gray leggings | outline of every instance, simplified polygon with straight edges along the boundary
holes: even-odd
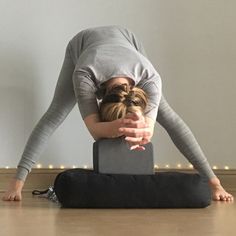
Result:
[[[31,170],[32,166],[36,163],[44,149],[50,137],[57,128],[65,119],[76,104],[76,100],[73,87],[72,76],[75,66],[67,46],[65,57],[56,87],[53,99],[48,109],[39,121],[33,130],[28,140],[17,169],[16,178],[18,179],[25,180],[27,175]],[[178,115],[169,105],[164,97],[162,95],[157,116],[157,121],[168,133],[175,145],[179,150],[198,171],[202,175],[209,179],[215,176],[205,156],[190,129]]]

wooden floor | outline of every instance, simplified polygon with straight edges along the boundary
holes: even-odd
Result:
[[[25,236],[30,235],[39,236],[71,236],[75,235],[90,236],[124,236],[128,235],[135,236],[143,235],[147,236],[149,235],[174,236],[179,235],[184,236],[186,235],[195,236],[227,236],[236,235],[236,206],[235,202],[231,203],[217,202],[213,201],[211,206],[201,209],[60,209],[56,204],[45,199],[31,196],[31,193],[23,193],[23,202],[6,202],[0,201],[0,235],[7,236]],[[233,192],[234,197],[236,198],[236,192]]]

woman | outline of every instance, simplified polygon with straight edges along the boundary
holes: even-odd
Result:
[[[129,143],[132,149],[143,149],[143,145],[151,140],[153,133],[155,121],[158,121],[166,130],[176,146],[180,151],[199,172],[201,174],[207,177],[212,190],[212,196],[214,200],[218,200],[229,201],[233,200],[233,196],[225,191],[220,182],[211,169],[202,151],[190,130],[180,117],[174,112],[165,99],[162,93],[162,85],[161,78],[147,58],[144,50],[141,44],[132,32],[124,28],[117,26],[103,26],[84,30],[80,32],[71,39],[67,47],[65,57],[51,105],[35,127],[27,143],[21,159],[18,165],[16,176],[12,180],[6,192],[4,193],[3,200],[22,200],[21,191],[26,177],[44,149],[49,138],[60,124],[61,124],[77,102],[83,119],[89,131],[95,140],[104,137],[110,138],[124,135]],[[141,88],[148,95],[148,102],[144,112],[144,116],[137,113],[127,114],[124,118],[120,118],[110,121],[104,122],[100,120],[98,104],[112,87],[121,84],[125,84],[128,86]]]

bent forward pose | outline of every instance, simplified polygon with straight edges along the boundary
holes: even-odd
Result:
[[[56,129],[65,119],[77,102],[82,117],[89,131],[95,140],[102,138],[111,138],[125,136],[130,145],[131,149],[143,149],[143,145],[150,141],[153,135],[155,120],[163,126],[178,149],[183,154],[199,173],[207,178],[212,189],[212,199],[232,201],[234,197],[225,191],[220,182],[213,172],[205,156],[189,128],[168,104],[162,93],[162,82],[158,73],[147,58],[144,50],[141,44],[132,32],[127,29],[117,26],[104,26],[84,30],[75,35],[67,45],[65,57],[56,87],[53,99],[48,109],[31,133],[18,166],[16,175],[10,183],[8,189],[3,196],[3,200],[22,200],[21,193],[26,177],[44,149],[50,137]]]

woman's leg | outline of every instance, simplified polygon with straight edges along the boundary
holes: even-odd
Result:
[[[199,172],[201,174],[209,178],[216,177],[210,166],[205,156],[193,134],[190,129],[187,125],[181,118],[169,105],[163,95],[162,95],[157,116],[157,121],[163,126],[178,149]],[[141,53],[147,58],[147,55],[144,48],[142,44],[133,32],[127,31],[128,37],[137,50]]]
[[[20,161],[18,165],[16,176],[17,179],[25,180],[26,177],[29,171],[30,172],[32,167],[36,162],[43,151],[47,143],[49,138],[60,124],[63,122],[72,109],[76,103],[75,95],[73,89],[72,76],[74,69],[74,64],[71,57],[70,52],[70,44],[67,45],[64,61],[60,72],[53,99],[48,109],[43,116],[39,121],[36,126],[33,130],[28,140],[23,153]]]
[[[210,166],[205,156],[193,134],[190,129],[187,125],[169,105],[163,95],[162,96],[160,103],[157,117],[157,121],[163,126],[178,149],[199,172],[201,174],[209,179],[216,176],[215,175]]]

